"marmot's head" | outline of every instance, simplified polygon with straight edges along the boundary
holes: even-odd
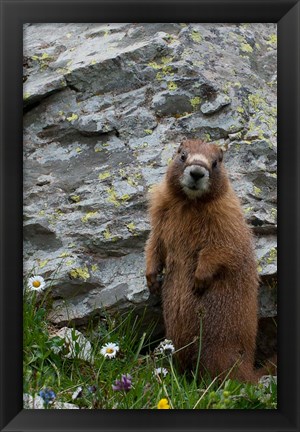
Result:
[[[180,145],[167,172],[167,180],[172,189],[180,193],[184,193],[187,197],[191,199],[215,197],[224,192],[228,184],[227,175],[222,163],[223,159],[223,152],[221,148],[214,144],[205,143],[199,140],[185,140]]]

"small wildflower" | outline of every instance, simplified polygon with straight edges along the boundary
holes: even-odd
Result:
[[[170,406],[168,400],[165,398],[164,398],[160,400],[157,405],[157,409],[170,409]]]
[[[168,374],[168,370],[167,369],[162,367],[159,367],[154,370],[154,374],[155,376],[164,377]]]
[[[30,277],[28,281],[28,288],[32,291],[36,291],[40,292],[40,291],[44,290],[46,285],[43,277],[39,276],[32,276],[34,277]]]
[[[114,391],[123,391],[127,392],[131,389],[132,385],[132,377],[128,374],[126,375],[122,375],[121,380],[115,380],[115,385],[112,385],[113,392]]]
[[[158,354],[171,355],[174,353],[175,349],[175,348],[171,340],[169,340],[165,339],[165,340],[161,342],[155,350],[155,353]]]
[[[106,358],[112,358],[116,357],[118,350],[119,352],[119,347],[117,344],[113,343],[107,343],[101,348],[100,353]]]
[[[39,392],[39,396],[44,400],[44,404],[47,405],[52,402],[56,397],[56,395],[54,391],[50,389],[46,388],[44,389],[43,389]]]
[[[97,387],[94,385],[90,386],[88,386],[87,389],[89,393],[95,393],[97,391]]]
[[[82,390],[83,390],[81,386],[79,387],[78,387],[72,395],[72,400],[74,400],[82,396]]]

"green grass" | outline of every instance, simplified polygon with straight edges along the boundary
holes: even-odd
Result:
[[[276,409],[277,387],[273,382],[270,386],[243,384],[224,378],[224,380],[204,378],[199,382],[195,377],[181,374],[177,371],[171,356],[156,356],[153,351],[155,344],[151,339],[152,327],[142,333],[143,317],[138,317],[133,311],[117,318],[107,315],[95,325],[92,321],[83,332],[92,345],[93,363],[79,358],[81,347],[73,330],[72,338],[77,355],[73,358],[65,358],[68,350],[61,339],[53,336],[53,329],[47,321],[48,297],[50,287],[39,299],[36,293],[24,291],[24,392],[33,396],[45,388],[53,390],[56,395],[56,401],[73,403],[84,409],[157,409],[157,403],[166,397],[171,409]],[[132,378],[132,388],[127,392],[113,391],[112,387],[116,379],[120,379],[122,374],[130,374]],[[109,359],[100,354],[101,347],[108,342],[113,342],[119,345],[120,349],[116,358]],[[165,378],[154,377],[153,373],[156,367],[164,367],[169,371]],[[73,401],[72,396],[78,387],[82,387],[82,394]],[[61,351],[55,354],[55,348],[60,347]],[[50,403],[46,408],[52,408]]]

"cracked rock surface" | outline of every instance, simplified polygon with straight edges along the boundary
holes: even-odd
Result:
[[[276,24],[24,24],[24,272],[41,274],[51,285],[53,308],[49,318],[61,327],[71,320],[80,325],[106,308],[112,311],[149,306],[148,318],[162,318],[157,299],[149,297],[144,278],[144,246],[150,229],[146,208],[148,189],[162,178],[174,151],[183,137],[211,140],[227,148],[225,162],[235,189],[241,200],[247,220],[254,230],[259,271],[261,275],[260,312],[262,318],[275,317],[277,276],[276,209],[277,195],[276,78],[277,45]]]

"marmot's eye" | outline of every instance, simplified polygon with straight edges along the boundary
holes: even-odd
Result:
[[[185,161],[187,158],[187,153],[184,151],[183,151],[180,156],[181,161]]]
[[[212,168],[216,168],[217,164],[217,160],[215,160],[212,164]]]

